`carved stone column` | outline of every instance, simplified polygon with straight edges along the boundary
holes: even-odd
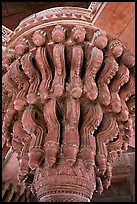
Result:
[[[123,151],[126,151],[130,140],[133,134],[133,128],[135,80],[134,72],[135,68],[135,60],[129,49],[123,45],[121,41],[102,30],[92,26],[91,21],[92,16],[89,10],[81,8],[69,7],[61,7],[57,8],[49,9],[33,15],[23,20],[11,35],[7,43],[7,48],[3,54],[4,71],[2,80],[3,84],[3,136],[6,140],[8,145],[13,147],[14,151],[18,154],[19,166],[19,181],[32,188],[32,192],[37,196],[39,202],[89,202],[93,195],[94,191],[102,192],[104,188],[108,188],[111,182],[113,162]]]

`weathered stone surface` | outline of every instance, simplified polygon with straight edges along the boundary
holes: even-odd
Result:
[[[8,49],[4,50],[3,59],[3,76],[2,80],[3,84],[3,135],[8,145],[12,145],[14,150],[18,154],[19,164],[19,180],[32,187],[32,191],[37,197],[40,202],[85,202],[90,201],[95,190],[101,193],[104,188],[108,188],[111,183],[113,161],[119,156],[122,151],[126,151],[131,137],[133,136],[133,128],[135,83],[134,68],[135,70],[134,58],[128,49],[117,39],[103,31],[92,26],[90,22],[90,12],[85,9],[71,8],[55,8],[43,11],[37,14],[32,16],[21,22],[7,43]],[[33,171],[34,179],[29,178]]]

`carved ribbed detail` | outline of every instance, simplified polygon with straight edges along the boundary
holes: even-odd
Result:
[[[40,96],[41,98],[45,98],[45,100],[48,96],[48,92],[50,87],[51,79],[52,81],[52,76],[51,67],[50,67],[48,62],[47,59],[47,49],[43,47],[38,47],[36,53],[36,57],[35,55],[37,66],[38,66],[41,73],[42,79],[42,80],[39,87]]]
[[[68,98],[66,102],[66,112],[65,119],[66,123],[64,129],[63,147],[63,152],[66,158],[66,159],[70,165],[72,165],[76,162],[77,154],[79,150],[79,135],[78,128],[80,113],[80,104],[78,100],[72,98]]]
[[[110,141],[107,146],[109,152],[110,150],[110,152],[113,151],[120,151],[122,147],[123,143],[123,135],[125,134],[124,129],[124,128],[123,124],[120,124],[119,127],[119,132],[117,136],[116,141]]]
[[[6,92],[8,92],[8,96],[11,97],[12,97],[13,101],[14,99],[18,93],[19,91],[16,83],[11,78],[11,73],[9,70],[2,78],[3,87]]]
[[[119,120],[123,121],[127,121],[128,120],[129,112],[128,108],[125,101],[122,99],[121,102],[121,110],[118,114],[117,116],[119,119]]]
[[[43,114],[44,112],[44,118],[46,122],[48,131],[46,136],[44,145],[45,147],[45,156],[48,163],[51,166],[56,162],[57,154],[59,150],[60,131],[60,125],[57,118],[56,113],[56,108],[57,108],[56,104],[56,100],[50,100],[45,104]]]
[[[87,64],[88,64],[86,70],[85,76],[84,79],[84,91],[86,92],[87,96],[89,99],[94,101],[97,98],[98,94],[98,90],[97,85],[95,81],[96,74],[100,68],[102,64],[103,60],[103,52],[99,49],[95,47],[93,47],[91,51],[90,57],[89,60]]]
[[[25,54],[28,50],[28,42],[26,38],[24,37],[20,37],[22,38],[18,39],[15,45],[16,57],[19,58]]]
[[[29,197],[31,201],[31,198],[33,198],[30,188],[31,187],[27,188],[26,188],[22,185],[24,184],[17,183],[13,183],[13,181],[3,181],[2,184],[2,198],[3,202],[29,202],[29,198],[28,200]]]
[[[110,87],[109,87],[112,92],[119,92],[120,88],[126,83],[128,82],[129,78],[129,71],[127,67],[123,65],[122,65],[120,66],[119,67],[119,68],[116,74],[116,75],[112,80]]]
[[[109,105],[110,103],[111,98],[110,93],[108,86],[108,85],[110,82],[110,81],[114,76],[118,70],[118,64],[113,57],[106,57],[104,61],[105,64],[103,69],[101,73],[100,74],[98,81],[99,90],[99,94],[98,99],[101,104],[105,105]]]
[[[15,141],[16,139],[16,141],[21,143],[24,144],[30,140],[31,139],[30,135],[27,134],[23,129],[20,118],[19,120],[15,121],[13,127],[13,136]]]
[[[91,13],[81,8],[67,8],[56,8],[43,11],[28,18],[21,22],[15,32],[11,34],[6,49],[4,49],[2,61],[3,65],[2,90],[3,101],[2,108],[3,119],[2,132],[7,144],[12,146],[13,150],[17,153],[17,157],[19,161],[19,171],[18,180],[28,186],[32,185],[32,192],[37,195],[38,201],[71,202],[84,202],[90,200],[95,190],[101,193],[104,188],[110,187],[112,174],[113,162],[122,152],[127,150],[131,139],[134,135],[134,131],[135,101],[135,61],[134,57],[121,41],[106,32],[95,27],[91,26]],[[10,201],[13,191],[7,200]],[[24,199],[22,194],[20,201]]]
[[[103,49],[107,46],[108,40],[106,32],[102,30],[99,30],[95,31],[95,32],[93,36],[92,41],[95,45],[97,48],[102,49]]]
[[[17,79],[18,79],[18,89],[20,90],[16,96],[16,97],[14,101],[14,108],[18,111],[22,110],[25,106],[26,104],[27,106],[26,96],[30,85],[28,81],[28,77],[25,74],[21,67],[21,64],[19,60],[17,60],[13,62],[12,67],[10,70],[12,75],[13,77],[14,75],[14,80]]]
[[[95,163],[94,159],[96,150],[96,140],[94,136],[93,136],[96,129],[97,129],[101,122],[103,117],[103,113],[101,108],[99,104],[96,104],[90,103],[86,105],[85,109],[85,113],[83,117],[84,117],[84,122],[81,127],[80,131],[80,135],[81,143],[80,141],[81,147],[80,153],[83,159],[86,164],[89,163],[93,164]]]
[[[112,112],[120,113],[118,112],[120,112],[122,107],[121,106],[123,105],[120,98],[119,93],[120,89],[124,84],[128,82],[129,78],[129,72],[128,68],[123,65],[120,65],[118,70],[115,76],[112,80],[109,86],[109,88],[111,92],[111,102],[110,104]]]
[[[55,68],[55,73],[52,85],[53,92],[56,97],[62,96],[64,90],[64,86],[66,74],[65,65],[65,59],[64,52],[65,46],[63,44],[59,43],[60,44],[56,44],[53,49],[53,60]]]
[[[119,94],[122,100],[123,99],[125,101],[127,101],[131,96],[135,94],[135,80],[133,76],[131,74],[129,80],[124,86],[125,87],[122,87],[119,93]]]
[[[97,147],[97,151],[96,158],[97,165],[101,173],[104,174],[106,170],[107,157],[108,153],[106,144],[107,144],[116,137],[119,131],[118,126],[118,125],[115,118],[109,114],[104,114],[104,116],[100,127],[96,136]]]
[[[113,39],[109,41],[108,49],[109,47],[108,53],[114,57],[115,58],[117,58],[121,56],[123,52],[123,48],[124,50],[122,43],[119,39]]]
[[[40,82],[40,75],[33,63],[32,60],[34,60],[34,54],[31,52],[30,52],[26,54],[21,58],[22,67],[25,73],[29,78],[30,87],[29,88],[27,96],[27,102],[30,104],[34,104],[37,100],[37,93]]]
[[[4,116],[2,127],[3,138],[4,137],[6,139],[7,145],[11,145],[11,141],[12,135],[11,136],[12,130],[11,132],[12,126],[12,125],[14,122],[14,117],[17,112],[14,108],[13,106],[14,105],[10,103],[10,104]]]
[[[72,50],[72,58],[71,62],[70,79],[70,93],[72,97],[77,98],[81,97],[82,93],[82,83],[80,75],[81,74],[81,70],[83,63],[83,50],[81,46],[79,45],[75,45]]]
[[[123,62],[124,64],[124,65],[131,69],[135,66],[135,57],[131,52],[129,49],[124,49],[123,53],[121,57],[122,64]]]
[[[128,106],[129,112],[131,112],[132,114],[132,111],[134,115],[135,113],[134,114],[135,110],[135,96],[133,96],[129,98],[126,102],[127,106]]]
[[[30,167],[32,170],[36,169],[38,165],[42,162],[44,155],[43,145],[44,135],[45,137],[44,128],[39,124],[41,124],[42,116],[40,116],[40,114],[34,106],[31,105],[27,107],[22,116],[22,124],[24,129],[27,133],[31,135],[33,144],[29,153],[29,163]],[[30,121],[28,125],[27,119],[28,120]]]

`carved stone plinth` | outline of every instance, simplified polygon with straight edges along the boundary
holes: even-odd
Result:
[[[33,192],[37,197],[40,202],[89,202],[93,195],[94,191],[102,192],[104,188],[108,188],[111,182],[113,162],[122,152],[127,150],[128,145],[133,134],[134,101],[135,87],[135,78],[134,74],[135,64],[134,56],[131,53],[128,48],[123,45],[121,41],[102,30],[91,25],[91,15],[90,11],[82,8],[61,7],[46,10],[31,16],[23,20],[11,35],[7,42],[7,48],[3,54],[3,60],[4,68],[2,81],[3,83],[3,136],[7,142],[7,145],[12,146],[14,150],[18,155],[19,163],[19,181],[24,182],[26,186],[31,186]]]

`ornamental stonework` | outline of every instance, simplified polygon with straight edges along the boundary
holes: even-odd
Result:
[[[33,194],[37,196],[39,202],[89,202],[92,198],[94,191],[101,192],[109,187],[111,183],[113,168],[113,163],[118,156],[123,152],[127,150],[130,140],[134,133],[133,128],[133,121],[135,105],[135,60],[133,55],[127,47],[118,39],[104,31],[91,25],[90,20],[90,11],[86,9],[69,7],[61,7],[46,10],[31,16],[23,20],[11,35],[7,42],[7,48],[3,51],[2,68],[2,92],[3,102],[2,106],[3,120],[2,128],[3,134],[8,146],[12,146],[14,150],[18,155],[19,165],[19,172],[18,176],[19,182],[23,182],[26,187],[30,187]]]

